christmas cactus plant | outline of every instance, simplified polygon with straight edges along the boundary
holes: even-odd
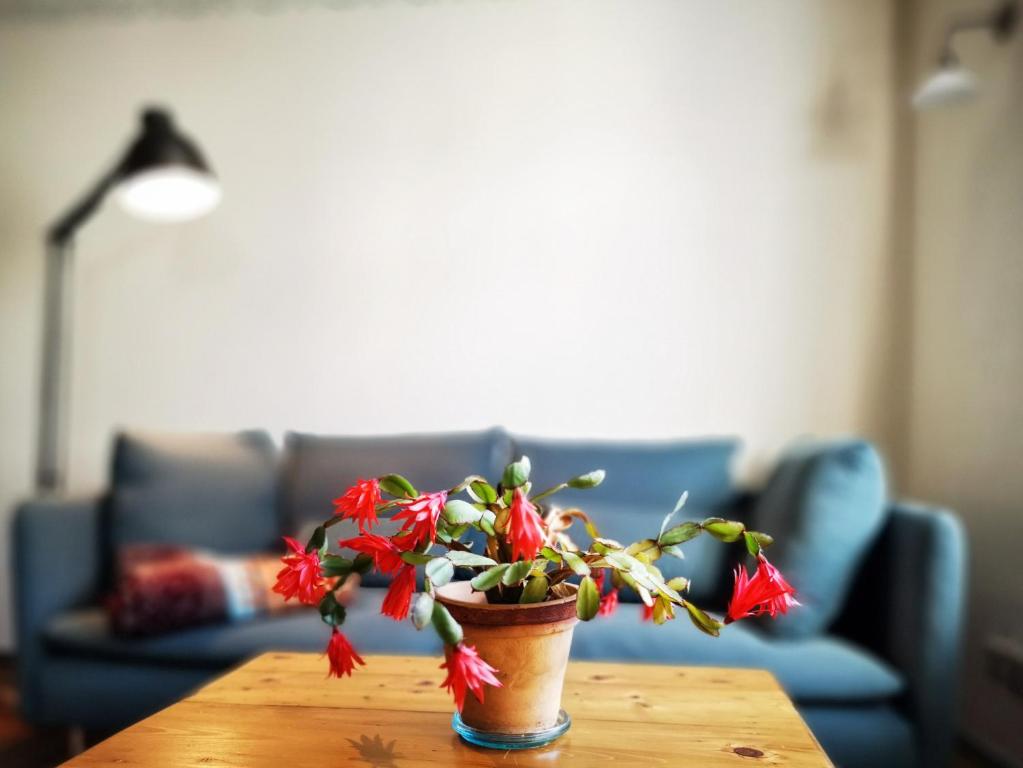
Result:
[[[420,631],[431,625],[445,643],[445,686],[461,712],[467,690],[483,702],[485,685],[500,686],[496,671],[463,638],[463,631],[434,592],[463,571],[474,591],[483,592],[490,604],[528,604],[576,596],[576,614],[584,622],[615,611],[620,589],[632,589],[643,602],[643,618],[662,625],[683,611],[700,631],[716,637],[724,625],[750,616],[783,614],[796,603],[794,590],[761,551],[773,542],[767,534],[749,530],[740,522],[713,517],[699,521],[674,521],[686,502],[685,492],[653,537],[626,544],[602,537],[593,521],[580,509],[558,509],[546,501],[565,488],[590,489],[600,485],[606,473],[598,469],[533,494],[528,457],[509,464],[497,486],[474,474],[447,490],[421,493],[406,479],[397,473],[357,482],[334,501],[335,515],[318,526],[305,546],[291,538],[273,591],[317,607],[323,620],[332,629],[327,651],[330,676],[348,675],[364,662],[340,630],[347,612],[335,595],[348,578],[374,570],[392,578],[380,612],[398,621],[409,618]],[[721,622],[685,598],[690,582],[682,577],[665,579],[656,563],[663,557],[683,557],[679,546],[704,533],[724,542],[742,541],[757,565],[751,576],[742,562],[736,567],[733,594]],[[359,535],[336,542],[348,556],[328,552],[328,529],[346,519],[358,524]],[[583,524],[591,541],[588,549],[579,549],[568,534],[575,523]],[[399,531],[387,536],[372,532],[384,516],[401,525]],[[417,593],[417,569],[424,571],[423,590]]]

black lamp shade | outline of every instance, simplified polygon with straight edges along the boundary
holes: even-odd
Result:
[[[142,131],[129,148],[117,168],[119,201],[133,215],[146,219],[160,221],[179,221],[195,218],[208,212],[220,202],[221,190],[204,157],[196,145],[177,130],[169,113],[156,109],[147,109],[142,115]]]
[[[122,177],[126,177],[161,166],[176,165],[187,167],[201,173],[212,175],[210,168],[199,150],[191,140],[177,132],[171,116],[168,112],[157,109],[146,109],[142,115],[142,132],[128,149],[120,164],[119,171]]]

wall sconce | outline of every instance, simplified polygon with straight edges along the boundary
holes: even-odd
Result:
[[[937,69],[920,86],[912,97],[912,104],[916,109],[921,110],[967,101],[974,97],[978,89],[977,80],[971,72],[962,66],[952,46],[954,36],[959,33],[986,29],[997,43],[1003,43],[1012,36],[1018,21],[1018,9],[1016,0],[1007,0],[990,12],[961,17],[948,26],[942,46]]]

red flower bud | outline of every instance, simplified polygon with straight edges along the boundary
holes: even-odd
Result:
[[[381,613],[398,621],[404,620],[408,615],[412,596],[416,586],[416,573],[414,565],[405,565],[393,579],[382,604]]]
[[[445,646],[446,661],[439,668],[448,670],[447,675],[441,686],[447,688],[452,694],[458,711],[462,712],[467,689],[471,691],[481,704],[484,700],[484,685],[503,687],[495,674],[498,671],[481,659],[474,647],[461,642],[454,646]]]
[[[364,666],[365,662],[356,652],[344,634],[334,627],[325,653],[328,657],[330,665],[328,677],[332,676],[340,678],[344,675],[350,676],[355,667],[356,663]]]
[[[513,495],[507,527],[507,533],[512,549],[512,561],[522,559],[531,559],[535,557],[543,545],[545,535],[542,523],[534,505],[530,502],[521,488],[516,488]]]

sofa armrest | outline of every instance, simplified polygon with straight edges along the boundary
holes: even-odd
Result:
[[[23,711],[31,720],[38,697],[33,685],[39,680],[38,670],[44,656],[41,641],[41,631],[52,617],[68,609],[94,603],[99,593],[101,579],[102,545],[100,534],[101,503],[99,499],[80,499],[43,498],[22,503],[15,512],[13,527],[14,580],[18,662],[18,679]]]
[[[901,705],[914,724],[922,757],[920,764],[936,768],[948,765],[955,737],[957,694],[964,618],[966,575],[966,538],[959,519],[951,512],[919,504],[898,503],[891,506],[888,521],[861,568],[836,631],[876,653],[901,671],[908,686]]]

